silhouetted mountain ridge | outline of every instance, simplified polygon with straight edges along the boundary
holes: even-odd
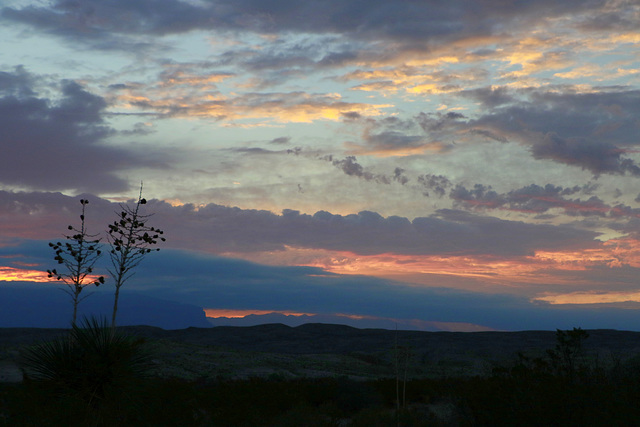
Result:
[[[165,330],[143,326],[139,327],[131,327],[131,331],[143,336],[165,339],[190,344],[222,347],[239,350],[295,354],[340,353],[360,352],[367,353],[386,351],[397,345],[411,348],[417,353],[431,354],[446,353],[466,354],[479,356],[486,355],[496,355],[511,356],[519,351],[542,350],[554,347],[556,340],[556,331],[482,332],[439,332],[375,329],[360,329],[345,325],[309,323],[295,327],[291,327],[281,324],[267,324],[248,327],[237,327],[229,326],[206,328],[192,327],[180,330]],[[609,330],[588,330],[589,338],[584,342],[586,350],[607,350],[613,354],[632,353],[640,354],[640,332]]]
[[[66,328],[71,324],[72,306],[70,297],[60,288],[26,287],[22,288],[15,286],[0,287],[0,327]],[[182,329],[190,326],[209,327],[205,314],[201,307],[173,302],[144,295],[123,291],[120,298],[117,321],[119,325],[151,325],[166,329]],[[91,316],[104,317],[110,320],[113,307],[113,294],[108,291],[88,289],[83,294],[89,296],[78,305],[78,319]]]
[[[226,317],[206,318],[212,326],[252,326],[270,323],[281,323],[293,327],[299,326],[308,323],[321,323],[346,325],[361,329],[366,328],[385,329],[396,330],[394,329],[428,331],[485,331],[491,328],[466,323],[421,321],[413,319],[394,319],[374,317],[355,317],[337,314],[318,314],[288,315],[280,313],[268,313],[264,314],[252,314],[242,317]]]

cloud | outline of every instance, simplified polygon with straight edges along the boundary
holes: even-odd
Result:
[[[601,245],[595,239],[598,233],[576,229],[570,226],[558,226],[511,221],[454,210],[441,210],[432,216],[409,219],[397,216],[384,217],[375,212],[365,211],[344,216],[321,211],[311,215],[292,210],[285,210],[279,215],[263,210],[243,209],[212,204],[196,207],[192,205],[173,206],[164,202],[151,199],[144,209],[154,213],[154,224],[167,232],[168,246],[214,253],[254,253],[262,251],[283,251],[287,247],[333,250],[366,255],[389,253],[420,255],[435,254],[521,256],[531,254],[538,250],[559,251],[565,248],[592,248]],[[24,193],[0,192],[0,212],[5,219],[0,230],[4,237],[57,238],[73,218],[68,212],[76,212],[79,199],[52,193]],[[87,214],[89,226],[96,230],[113,220],[112,215],[117,205],[102,199],[87,196],[91,202]]]
[[[505,2],[490,1],[479,3],[469,0],[459,0],[445,3],[425,2],[408,4],[403,7],[392,6],[385,0],[368,1],[365,8],[356,3],[333,0],[321,3],[286,0],[274,2],[255,0],[216,1],[195,3],[173,0],[164,1],[160,4],[151,0],[116,1],[88,0],[78,4],[59,0],[47,7],[28,6],[21,8],[4,8],[1,15],[7,20],[36,26],[58,36],[78,38],[84,37],[95,38],[109,34],[142,34],[159,35],[183,33],[198,29],[216,28],[220,30],[245,31],[260,33],[295,32],[306,33],[338,33],[358,39],[388,39],[400,41],[429,40],[458,40],[473,36],[488,36],[506,27],[522,25],[523,21],[538,22],[546,18],[591,11],[599,12],[598,4],[576,0],[558,2],[551,0],[540,0],[533,2]]]
[[[128,182],[118,176],[118,172],[135,167],[168,168],[167,156],[158,150],[137,151],[134,147],[115,147],[108,144],[107,139],[114,136],[138,135],[152,132],[146,124],[136,123],[132,130],[117,131],[104,120],[109,114],[107,101],[102,97],[89,92],[85,87],[74,81],[65,79],[56,81],[43,76],[32,74],[21,67],[17,67],[12,71],[0,73],[0,152],[0,184],[14,188],[101,193],[129,190]]]
[[[504,202],[498,194],[489,187],[486,187],[481,184],[475,184],[473,189],[469,190],[460,184],[450,191],[450,197],[455,200],[463,201],[467,205],[480,206],[490,208],[495,208],[504,204]]]
[[[531,151],[535,159],[548,159],[571,165],[577,165],[592,172],[597,175],[604,173],[619,174],[629,173],[634,176],[640,176],[640,168],[633,160],[621,158],[624,151],[615,145],[605,141],[582,138],[563,138],[554,133],[547,133],[532,145]]]
[[[291,141],[291,137],[277,137],[279,138],[275,138],[268,142],[271,144],[289,144]]]
[[[571,322],[579,322],[581,326],[591,325],[604,327],[599,313],[577,307],[555,306],[539,302],[531,302],[526,297],[501,294],[490,294],[433,287],[420,287],[372,277],[329,274],[314,267],[272,267],[239,260],[197,255],[179,251],[162,251],[154,257],[149,257],[141,267],[136,281],[131,283],[130,292],[147,292],[157,297],[212,308],[249,309],[331,314],[336,313],[447,322],[467,322],[504,330],[533,329],[552,329],[572,326]],[[625,316],[623,310],[611,310],[607,325],[620,325],[621,316],[626,320],[635,319],[631,313]],[[166,276],[166,271],[175,271],[175,275]]]
[[[27,72],[25,68],[21,66],[15,67],[13,72],[0,72],[0,93],[4,96],[10,96],[18,98],[28,98],[36,95],[33,88],[36,80],[34,76]]]
[[[381,114],[382,110],[392,105],[386,104],[370,104],[344,101],[340,94],[310,94],[302,91],[288,92],[272,92],[268,93],[250,92],[227,96],[215,91],[206,91],[195,87],[179,94],[167,90],[161,83],[155,86],[133,85],[121,90],[117,97],[117,106],[123,109],[133,108],[144,109],[160,118],[188,117],[193,118],[209,118],[230,121],[258,121],[262,123],[308,123],[318,120],[338,121],[344,112],[356,111],[364,115],[376,116]]]
[[[442,175],[424,174],[419,176],[417,180],[419,184],[423,186],[426,190],[422,193],[427,197],[431,196],[430,195],[429,190],[433,191],[436,194],[440,197],[445,196],[446,190],[452,186],[451,181],[446,177]]]
[[[472,0],[458,0],[444,4],[432,1],[391,6],[384,0],[373,0],[363,6],[358,3],[333,0],[322,2],[298,2],[287,0],[277,2],[216,0],[199,2],[168,0],[159,4],[151,0],[132,0],[127,2],[88,0],[78,3],[55,0],[46,6],[7,7],[0,9],[0,17],[5,23],[28,25],[41,32],[63,38],[72,46],[84,45],[94,49],[165,52],[173,47],[173,39],[165,36],[192,33],[196,31],[208,32],[217,40],[235,39],[235,43],[217,54],[212,62],[223,68],[231,67],[252,74],[240,86],[259,90],[332,68],[358,67],[334,78],[342,81],[359,80],[353,89],[387,93],[404,91],[409,95],[454,93],[474,82],[488,80],[487,67],[477,65],[479,61],[493,60],[507,62],[510,68],[504,72],[505,79],[572,65],[576,47],[588,32],[598,30],[585,25],[576,27],[577,16],[588,19],[612,10],[621,9],[597,2],[538,0],[526,3],[490,1],[479,3]],[[552,40],[530,35],[561,24],[565,35]],[[447,67],[447,64],[469,64],[470,67]],[[500,50],[486,45],[501,44]]]
[[[501,330],[543,329],[570,328],[577,325],[586,328],[640,329],[635,310],[613,308],[605,304],[585,305],[553,305],[520,296],[418,286],[368,276],[332,274],[315,267],[294,267],[268,266],[240,260],[169,249],[148,256],[139,266],[136,274],[122,290],[122,299],[155,300],[160,299],[207,308],[301,312],[307,313],[363,315],[377,317],[445,322],[466,322]],[[0,247],[0,266],[5,264],[5,254],[30,253],[29,261],[45,267],[51,258],[45,241],[22,241],[13,247]],[[54,290],[43,285],[24,282],[1,282],[0,287],[5,296],[15,295],[17,289],[33,292],[37,289]],[[108,283],[98,289],[96,298],[106,299],[113,289]],[[541,298],[554,299],[553,295],[546,295]],[[57,304],[67,303],[62,298]],[[613,292],[614,296],[625,292]],[[594,294],[586,290],[583,294]],[[441,279],[434,275],[434,281]],[[554,297],[562,300],[562,295]]]
[[[542,214],[554,209],[562,210],[565,215],[587,217],[592,216],[614,218],[624,217],[632,218],[638,214],[638,210],[620,204],[614,205],[609,205],[596,196],[590,196],[586,200],[567,197],[579,193],[590,195],[594,188],[592,184],[588,184],[566,188],[549,184],[542,186],[533,184],[504,193],[498,193],[489,186],[475,184],[473,188],[469,189],[462,185],[458,184],[450,191],[449,196],[454,202],[454,206],[467,209],[480,210],[498,209],[535,214]]]
[[[410,180],[405,174],[405,170],[401,168],[397,167],[396,167],[394,171],[393,180],[403,185],[407,184]]]
[[[341,81],[359,80],[352,89],[387,93],[405,91],[407,95],[454,93],[489,79],[488,66],[477,64],[483,61],[498,61],[506,63],[503,80],[516,79],[551,69],[562,69],[574,64],[576,51],[586,46],[591,32],[601,32],[596,26],[583,23],[604,16],[626,16],[623,28],[638,21],[621,6],[603,2],[537,0],[530,2],[514,2],[458,0],[440,4],[437,0],[391,6],[386,0],[373,0],[364,5],[336,0],[313,2],[243,0],[239,1],[217,0],[196,2],[169,0],[158,3],[152,0],[132,0],[128,2],[89,0],[79,3],[55,0],[44,6],[6,7],[0,9],[0,17],[4,23],[28,25],[40,32],[63,38],[73,46],[83,45],[95,49],[120,49],[125,52],[145,50],[165,53],[176,39],[165,36],[207,31],[216,40],[234,39],[232,46],[217,52],[211,63],[226,69],[232,68],[252,74],[238,86],[259,90],[332,68],[351,67],[345,74],[331,77]],[[544,30],[562,26],[562,36],[544,38]]]
[[[456,112],[452,112],[442,113],[438,112],[436,113],[428,113],[430,114],[421,113],[418,115],[417,120],[419,124],[425,132],[430,133],[437,132],[447,128],[451,127],[451,123],[456,123],[466,118],[463,114]]]
[[[617,8],[615,4],[608,4],[601,13],[597,14],[589,15],[582,17],[576,25],[581,28],[592,31],[608,31],[617,30],[615,31],[625,30],[633,32],[637,31],[638,25],[640,18],[640,6],[632,2],[621,2]]]
[[[5,21],[29,25],[49,34],[63,38],[73,43],[84,43],[96,49],[119,49],[126,50],[141,44],[148,48],[153,43],[149,40],[134,42],[129,38],[120,36],[162,35],[182,33],[210,24],[211,16],[205,13],[209,8],[204,9],[183,1],[175,0],[163,1],[161,5],[152,0],[139,0],[123,3],[116,0],[73,2],[58,0],[45,7],[31,5],[20,8],[3,7],[0,11],[0,15]]]
[[[286,35],[279,37],[269,37],[267,41],[260,44],[252,43],[243,43],[239,46],[235,45],[217,55],[215,63],[218,67],[241,69],[253,76],[239,85],[246,89],[258,90],[298,78],[304,78],[315,72],[345,66],[358,61],[360,54],[359,49],[368,49],[360,43],[347,42],[334,34],[297,37]]]
[[[421,130],[421,120],[404,120],[394,116],[389,116],[378,118],[372,116],[367,117],[355,111],[350,111],[341,114],[342,119],[345,124],[361,128],[361,142],[348,142],[344,144],[353,154],[364,154],[384,157],[393,156],[404,156],[423,153],[428,150],[435,151],[444,151],[446,148],[437,137],[435,138],[431,135],[425,135]],[[458,113],[449,113],[453,115]]]
[[[98,192],[126,190],[129,185],[113,173],[137,162],[144,163],[143,159],[136,159],[124,150],[106,147],[102,142],[115,131],[104,122],[103,118],[107,105],[104,99],[91,93],[74,81],[64,80],[52,83],[47,89],[56,93],[55,99],[41,97],[37,82],[39,78],[18,67],[12,72],[0,72],[0,152],[0,183],[20,187],[59,190],[93,191]]]
[[[428,144],[423,135],[408,135],[395,131],[386,131],[375,134],[369,133],[365,133],[365,143],[376,152],[388,152],[393,155],[402,152],[406,152],[408,148],[410,153],[416,148],[420,149]]]
[[[347,156],[346,158],[339,160],[332,160],[332,164],[342,170],[347,175],[362,178],[367,181],[373,181],[384,184],[390,184],[391,180],[387,176],[379,174],[375,174],[364,169],[364,167],[358,163],[355,156]]]
[[[253,155],[275,155],[284,153],[288,153],[289,150],[285,151],[282,150],[278,151],[268,150],[263,148],[255,147],[243,147],[239,148],[230,148],[225,151],[230,151],[238,153]]]
[[[637,117],[640,113],[640,92],[636,90],[606,90],[590,93],[576,93],[534,89],[511,91],[503,89],[492,90],[482,89],[462,93],[467,97],[482,103],[488,112],[475,119],[448,124],[450,129],[485,136],[501,142],[516,141],[528,145],[534,158],[580,167],[591,172],[596,176],[603,174],[640,176],[640,168],[634,160],[625,155],[639,143],[637,136]]]
[[[335,159],[333,155],[326,155],[324,156],[320,156],[319,159],[331,162],[333,166],[335,166],[347,175],[363,179],[367,181],[388,185],[393,182],[397,182],[404,185],[411,180],[405,174],[405,169],[396,166],[393,173],[388,175],[384,174],[374,173],[368,170],[360,164],[355,156],[348,156],[343,159]],[[299,150],[293,153],[298,154]]]
[[[635,310],[615,309],[601,303],[595,311],[592,304],[583,308],[578,305],[552,305],[539,301],[532,301],[527,297],[504,294],[493,294],[436,287],[422,287],[368,276],[332,274],[318,268],[269,266],[233,259],[195,253],[190,251],[164,250],[147,257],[137,269],[137,273],[122,291],[123,302],[127,295],[162,299],[207,308],[282,311],[328,314],[341,313],[355,315],[446,322],[465,322],[502,330],[570,328],[574,326],[627,329],[640,329]],[[5,253],[26,252],[39,255],[31,258],[45,264],[50,258],[41,248],[48,249],[44,241],[28,241],[12,248],[0,248],[0,257]],[[18,286],[28,290],[43,284],[11,283],[0,284],[5,293]],[[98,290],[102,295],[112,292],[109,282]],[[434,281],[440,279],[434,275]]]
[[[159,73],[159,86],[164,89],[170,88],[175,89],[185,89],[198,90],[217,89],[216,84],[234,76],[234,73],[226,72],[216,72],[213,68],[214,64],[206,62],[196,63],[182,63],[171,62],[163,64],[164,70]],[[126,85],[121,88],[127,89]]]

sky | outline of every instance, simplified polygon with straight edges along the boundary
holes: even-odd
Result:
[[[118,205],[136,197],[142,181],[147,211],[167,235],[161,251],[148,256],[129,288],[201,306],[208,312],[335,314],[465,324],[500,330],[583,326],[640,330],[640,3],[622,0],[450,0],[343,0],[307,1],[279,0],[4,0],[0,12],[0,286],[54,286],[42,278],[54,259],[46,242],[59,238],[79,214],[79,198],[88,198],[87,222],[98,233],[112,220]]]

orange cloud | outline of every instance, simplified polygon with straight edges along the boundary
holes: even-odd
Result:
[[[207,87],[215,88],[215,84],[219,83],[232,76],[232,74],[209,74],[199,75],[179,70],[163,73],[163,80],[158,84],[162,87],[170,87],[183,85],[190,87],[198,87],[202,88]]]
[[[432,66],[436,64],[455,63],[459,61],[455,58],[445,58],[440,61],[417,61],[390,69],[382,69],[367,71],[360,70],[346,74],[341,79],[346,81],[355,80],[364,80],[365,82],[351,88],[352,90],[375,91],[391,95],[402,89],[408,94],[416,95],[429,94],[441,94],[454,92],[460,90],[459,85],[466,81],[475,81],[474,73],[466,73],[459,70],[444,73]],[[452,85],[454,81],[458,84]]]
[[[22,269],[7,267],[0,266],[0,281],[6,281],[4,282],[14,281],[18,281],[25,282],[23,281],[43,283],[51,282],[51,280],[46,272],[35,270]]]
[[[537,251],[532,256],[508,257],[477,255],[408,255],[391,253],[372,255],[362,255],[344,251],[335,251],[289,247],[284,251],[265,252],[248,254],[234,253],[224,255],[244,258],[256,262],[272,265],[301,265],[320,268],[330,273],[354,275],[367,275],[428,285],[433,285],[433,276],[447,276],[463,278],[479,279],[485,283],[503,286],[509,286],[514,283],[545,284],[573,284],[575,279],[568,275],[557,275],[558,271],[585,271],[597,267],[616,268],[626,266],[640,268],[640,241],[630,238],[619,238],[604,242],[599,248],[556,251]]]
[[[640,302],[640,291],[626,292],[620,292],[616,291],[612,292],[606,291],[592,291],[588,292],[577,292],[558,294],[553,294],[547,293],[542,296],[537,297],[532,300],[537,301],[541,301],[556,305],[559,304],[577,304],[581,305],[586,304],[616,304],[634,302]]]
[[[118,98],[121,108],[129,109],[135,107],[139,107],[156,110],[160,114],[190,118],[211,118],[228,121],[241,120],[257,120],[282,123],[309,123],[319,120],[339,121],[345,112],[356,112],[366,116],[374,116],[381,115],[383,109],[392,107],[392,104],[373,104],[344,102],[339,94],[329,94],[317,95],[300,92],[261,94],[246,94],[233,97],[228,97],[218,94],[209,94],[196,91],[188,94],[166,93],[154,93],[149,89],[150,96],[143,96],[134,93],[124,94]]]
[[[26,268],[17,268],[5,266],[0,266],[0,282],[24,282],[47,283],[61,283],[51,278],[49,278],[48,273],[44,271]],[[86,282],[92,282],[98,280],[99,275],[86,275]],[[26,267],[35,267],[40,264],[35,264],[19,262],[13,262],[14,265],[20,265]]]
[[[439,142],[425,142],[424,145],[401,147],[371,147],[358,144],[351,142],[345,142],[346,154],[351,155],[371,155],[379,158],[396,157],[404,157],[423,154],[427,152],[433,152],[438,153],[443,152],[448,148],[446,144]]]

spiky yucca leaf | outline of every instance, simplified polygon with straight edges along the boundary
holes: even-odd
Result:
[[[65,336],[27,348],[22,354],[22,364],[25,369],[28,378],[35,380],[47,380],[59,383],[64,383],[70,380],[75,375],[77,364],[79,360],[79,355],[76,347],[68,336]]]
[[[27,378],[38,381],[43,381],[56,387],[61,393],[74,396],[93,405],[109,396],[123,392],[136,379],[145,375],[148,368],[149,356],[142,347],[143,340],[133,337],[113,328],[104,320],[92,318],[83,320],[80,326],[73,326],[68,336],[60,337],[50,342],[45,342],[29,348],[22,353],[22,364]]]

